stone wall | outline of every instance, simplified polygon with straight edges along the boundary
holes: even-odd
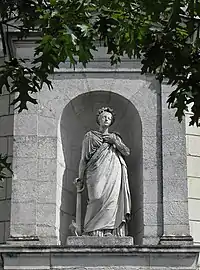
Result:
[[[194,240],[194,244],[200,244],[200,210],[199,212],[200,206],[200,129],[195,126],[189,126],[190,116],[190,114],[186,114],[186,128],[187,150],[187,165],[188,187],[188,197],[189,211],[189,215],[191,235],[193,236]]]
[[[178,121],[175,117],[175,110],[171,109],[169,111],[167,101],[169,94],[173,91],[172,87],[163,83],[162,88],[162,155],[163,163],[162,161],[163,193],[163,207],[164,205],[163,217],[165,226],[164,235],[184,235],[186,231],[189,233],[188,220],[188,202],[187,171],[186,148],[185,129],[184,119],[182,123],[178,123]]]
[[[5,154],[9,156],[9,161],[12,161],[12,155],[13,133],[13,108],[9,105],[11,97],[7,91],[4,88],[2,94],[0,97],[0,154]],[[5,242],[8,237],[9,233],[10,221],[10,209],[11,187],[11,177],[7,177],[4,182],[0,182],[0,244]],[[0,65],[2,64],[4,59],[3,56],[3,51],[1,39],[0,40]],[[1,257],[0,259],[0,270],[1,268]]]
[[[125,61],[120,69],[111,69],[108,59],[97,55],[97,59],[89,66],[87,70],[79,69],[75,72],[69,69],[62,69],[53,76],[54,91],[49,91],[45,88],[39,95],[39,105],[29,105],[29,111],[18,114],[13,114],[12,107],[9,106],[10,96],[6,93],[0,99],[0,152],[8,153],[13,160],[14,177],[12,183],[12,189],[11,236],[39,236],[42,243],[59,244],[61,238],[66,238],[66,233],[59,236],[60,232],[67,231],[68,225],[65,221],[65,228],[62,230],[61,216],[66,217],[68,212],[62,205],[64,196],[70,206],[69,192],[64,190],[62,179],[66,164],[63,155],[63,150],[62,131],[65,127],[62,122],[62,116],[66,106],[71,106],[76,98],[81,95],[91,95],[95,92],[113,93],[124,98],[134,106],[140,115],[142,124],[143,172],[143,186],[138,182],[138,189],[142,192],[143,200],[136,200],[144,205],[143,210],[140,203],[136,206],[143,214],[143,220],[137,219],[140,223],[144,224],[144,230],[141,230],[144,237],[143,244],[156,244],[162,234],[169,235],[188,235],[187,190],[185,152],[185,142],[184,125],[178,125],[173,112],[168,110],[166,103],[167,96],[171,91],[170,86],[163,86],[163,96],[160,95],[160,88],[157,81],[151,76],[140,76],[140,66],[137,61]],[[0,227],[3,237],[1,241],[5,241],[10,219],[11,180],[7,178],[0,192]],[[31,57],[35,41],[30,39],[29,44],[16,40],[14,45],[16,49],[16,56],[24,58]],[[86,124],[81,117],[90,116],[88,112],[81,111],[81,104],[80,109],[76,112],[76,116],[81,118],[81,124]],[[200,176],[198,165],[193,168],[197,176],[191,174],[192,181]],[[118,99],[120,103],[118,107],[120,112],[122,99]],[[191,162],[195,165],[196,153]],[[121,130],[127,130],[127,123]],[[104,104],[103,100],[97,107]],[[11,141],[14,134],[14,143]],[[191,228],[196,222],[191,223]],[[108,98],[113,96],[109,93]],[[177,188],[173,188],[176,183]],[[112,105],[109,100],[108,104]],[[141,213],[137,211],[141,217]]]
[[[60,223],[62,214],[67,212],[62,205],[62,198],[65,197],[70,206],[69,192],[62,196],[63,187],[62,182],[63,171],[65,167],[63,159],[63,144],[59,134],[61,125],[60,121],[64,108],[79,95],[89,95],[93,98],[97,92],[105,93],[104,98],[112,98],[106,104],[116,106],[120,113],[122,94],[125,101],[123,108],[128,110],[128,103],[133,104],[138,111],[142,121],[143,160],[141,164],[144,178],[143,184],[145,199],[136,200],[144,205],[143,210],[140,204],[134,206],[137,211],[138,229],[137,233],[139,238],[144,234],[147,242],[155,238],[157,244],[160,233],[157,227],[161,226],[159,218],[161,209],[157,207],[159,192],[158,188],[159,176],[156,167],[158,157],[157,136],[158,123],[160,118],[157,114],[157,84],[152,77],[141,76],[139,72],[133,72],[128,69],[117,71],[101,69],[100,71],[84,72],[64,72],[58,73],[53,77],[54,90],[43,89],[39,95],[39,105],[29,105],[29,110],[19,114],[15,111],[14,115],[9,106],[9,95],[5,93],[1,98],[2,105],[1,109],[5,108],[1,117],[1,151],[7,153],[9,148],[14,151],[8,155],[13,156],[13,168],[14,174],[12,182],[11,225],[11,236],[16,237],[20,236],[27,237],[39,236],[42,243],[59,244],[60,237],[64,239],[66,235],[59,235],[60,232],[67,231],[67,222]],[[10,219],[10,214],[5,206],[8,201],[10,210],[10,194],[5,196],[7,181],[5,187],[2,191],[2,208],[1,213],[3,236],[6,225]],[[128,119],[125,113],[125,120],[119,122],[126,125],[120,127],[125,138],[127,142],[131,140],[132,135],[125,132],[129,123],[134,119],[127,110]],[[95,114],[96,109],[104,105],[106,100],[102,99],[99,104],[93,102],[96,107],[92,109]],[[138,181],[137,190],[139,195],[142,199],[142,181]],[[77,113],[84,117],[90,116],[89,112],[81,114],[81,106]],[[144,222],[144,232],[140,226],[143,212]],[[152,186],[152,193],[147,190]],[[115,103],[114,96],[118,97]],[[7,217],[2,214],[6,211]],[[60,228],[65,224],[65,229]],[[118,119],[124,119],[122,115]],[[136,112],[131,115],[137,116]],[[12,146],[12,135],[14,139]],[[139,236],[140,230],[143,234]],[[145,106],[141,105],[144,101]],[[2,240],[5,241],[5,235]]]
[[[0,98],[0,153],[9,157],[7,161],[12,162],[13,148],[13,110],[12,106],[9,105],[11,97],[10,97],[9,93],[4,90],[3,94]],[[6,172],[8,176],[4,181],[5,182],[0,182],[0,243],[4,243],[6,241],[9,234],[10,218],[11,193],[11,186],[12,186],[10,174],[9,172]]]

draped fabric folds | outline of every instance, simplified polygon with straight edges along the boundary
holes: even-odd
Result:
[[[114,144],[112,145],[103,141],[103,137],[101,133],[97,131],[89,131],[84,138],[82,148],[82,158],[84,158],[86,162],[86,167],[84,173],[84,178],[87,186],[88,196],[88,201],[84,225],[84,232],[85,234],[102,236],[107,233],[109,233],[120,236],[125,235],[126,216],[130,214],[131,208],[131,203],[126,164],[120,152],[119,152]],[[123,144],[121,137],[117,135],[119,143]]]

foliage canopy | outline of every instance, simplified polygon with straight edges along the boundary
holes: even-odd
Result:
[[[96,42],[101,41],[107,48],[112,66],[119,62],[122,56],[126,55],[130,58],[136,57],[142,59],[142,73],[153,73],[161,81],[166,77],[169,84],[175,87],[173,92],[169,95],[168,104],[170,108],[176,108],[176,116],[180,122],[189,105],[193,114],[190,124],[199,126],[200,110],[200,21],[200,2],[196,0],[80,0],[1,0],[0,7],[0,31],[3,44],[4,53],[7,57],[7,61],[0,68],[0,92],[4,86],[11,92],[17,92],[18,96],[13,102],[20,112],[27,108],[27,102],[38,103],[31,97],[31,93],[40,91],[45,83],[51,89],[52,85],[48,75],[53,73],[55,68],[59,68],[59,63],[69,61],[74,68],[79,61],[84,66],[93,59],[93,50],[96,50]],[[31,32],[35,31],[40,33],[41,38],[37,44],[32,65],[28,67],[25,60],[15,58],[9,45],[8,34],[10,27],[15,28],[19,33],[19,37],[23,39]]]
[[[0,6],[0,28],[5,52],[10,58],[0,69],[0,90],[4,85],[12,92],[19,92],[18,96],[13,103],[18,105],[19,112],[27,108],[27,102],[37,103],[37,101],[31,97],[31,93],[39,91],[45,82],[52,89],[51,82],[48,77],[60,63],[69,60],[72,66],[76,66],[77,62],[81,62],[84,66],[93,59],[92,51],[96,49],[96,41],[102,41],[107,48],[110,55],[111,64],[113,65],[119,62],[121,57],[126,54],[131,58],[135,57],[142,58],[142,73],[150,72],[155,74],[161,82],[164,77],[168,78],[168,83],[176,87],[170,95],[168,101],[169,107],[176,108],[176,115],[180,122],[190,103],[192,113],[191,124],[199,125],[200,109],[200,63],[199,50],[200,40],[199,34],[200,20],[200,4],[198,0],[95,0],[2,0]],[[12,54],[6,36],[10,25],[18,30],[21,38],[25,38],[31,31],[37,31],[41,34],[41,38],[38,42],[31,68],[27,67],[24,59],[16,59]],[[10,77],[13,84],[8,83]]]

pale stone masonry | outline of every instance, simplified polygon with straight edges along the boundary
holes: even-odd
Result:
[[[50,247],[46,246],[41,248],[39,247],[30,248],[16,247],[13,246],[9,247],[3,246],[4,252],[10,252],[4,255],[4,270],[169,270],[196,270],[196,253],[199,249],[192,247],[171,247],[167,246],[149,247],[132,247],[128,246],[122,247],[118,246],[108,247],[100,247],[90,246],[89,248],[77,247]],[[19,252],[20,257],[16,256]]]
[[[186,130],[187,152],[187,166],[188,188],[188,200],[189,214],[189,218],[191,234],[192,235],[194,240],[194,244],[200,244],[200,129],[195,126],[189,126],[190,116],[189,112],[186,116]]]
[[[189,126],[189,118],[190,114],[186,114],[186,131],[187,153],[187,166],[188,188],[189,214],[190,224],[190,228],[191,234],[194,239],[194,244],[200,244],[200,178],[200,128]],[[13,129],[13,108],[9,105],[11,96],[5,91],[4,92],[0,99],[0,152],[9,156],[9,160],[12,161]],[[0,241],[1,243],[5,242],[9,234],[10,212],[11,184],[11,178],[7,178],[1,185],[0,192]],[[22,161],[22,166],[25,165],[31,167],[31,163],[27,164],[26,159]],[[31,115],[32,120],[31,123],[33,130],[34,128],[34,120]],[[48,133],[46,128],[42,126],[40,127],[43,128],[44,132]],[[18,122],[20,122],[20,114],[17,118]],[[52,126],[54,122],[51,122],[48,127]],[[28,121],[30,123],[29,118]]]
[[[0,98],[0,153],[8,156],[8,161],[12,163],[13,147],[13,127],[14,123],[13,118],[14,120],[13,109],[10,105],[10,100],[11,98],[8,92],[3,88],[3,92]],[[11,187],[12,183],[11,174],[7,172],[8,177],[3,181],[5,182],[0,182],[0,243],[4,243],[7,239],[9,235],[10,220],[11,198]],[[1,57],[0,62],[1,64],[2,59]]]

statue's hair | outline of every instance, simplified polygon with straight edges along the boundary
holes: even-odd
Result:
[[[99,116],[104,112],[108,112],[112,114],[112,118],[111,125],[115,122],[115,115],[114,110],[109,107],[103,107],[99,109],[96,116],[96,121],[99,126]]]

